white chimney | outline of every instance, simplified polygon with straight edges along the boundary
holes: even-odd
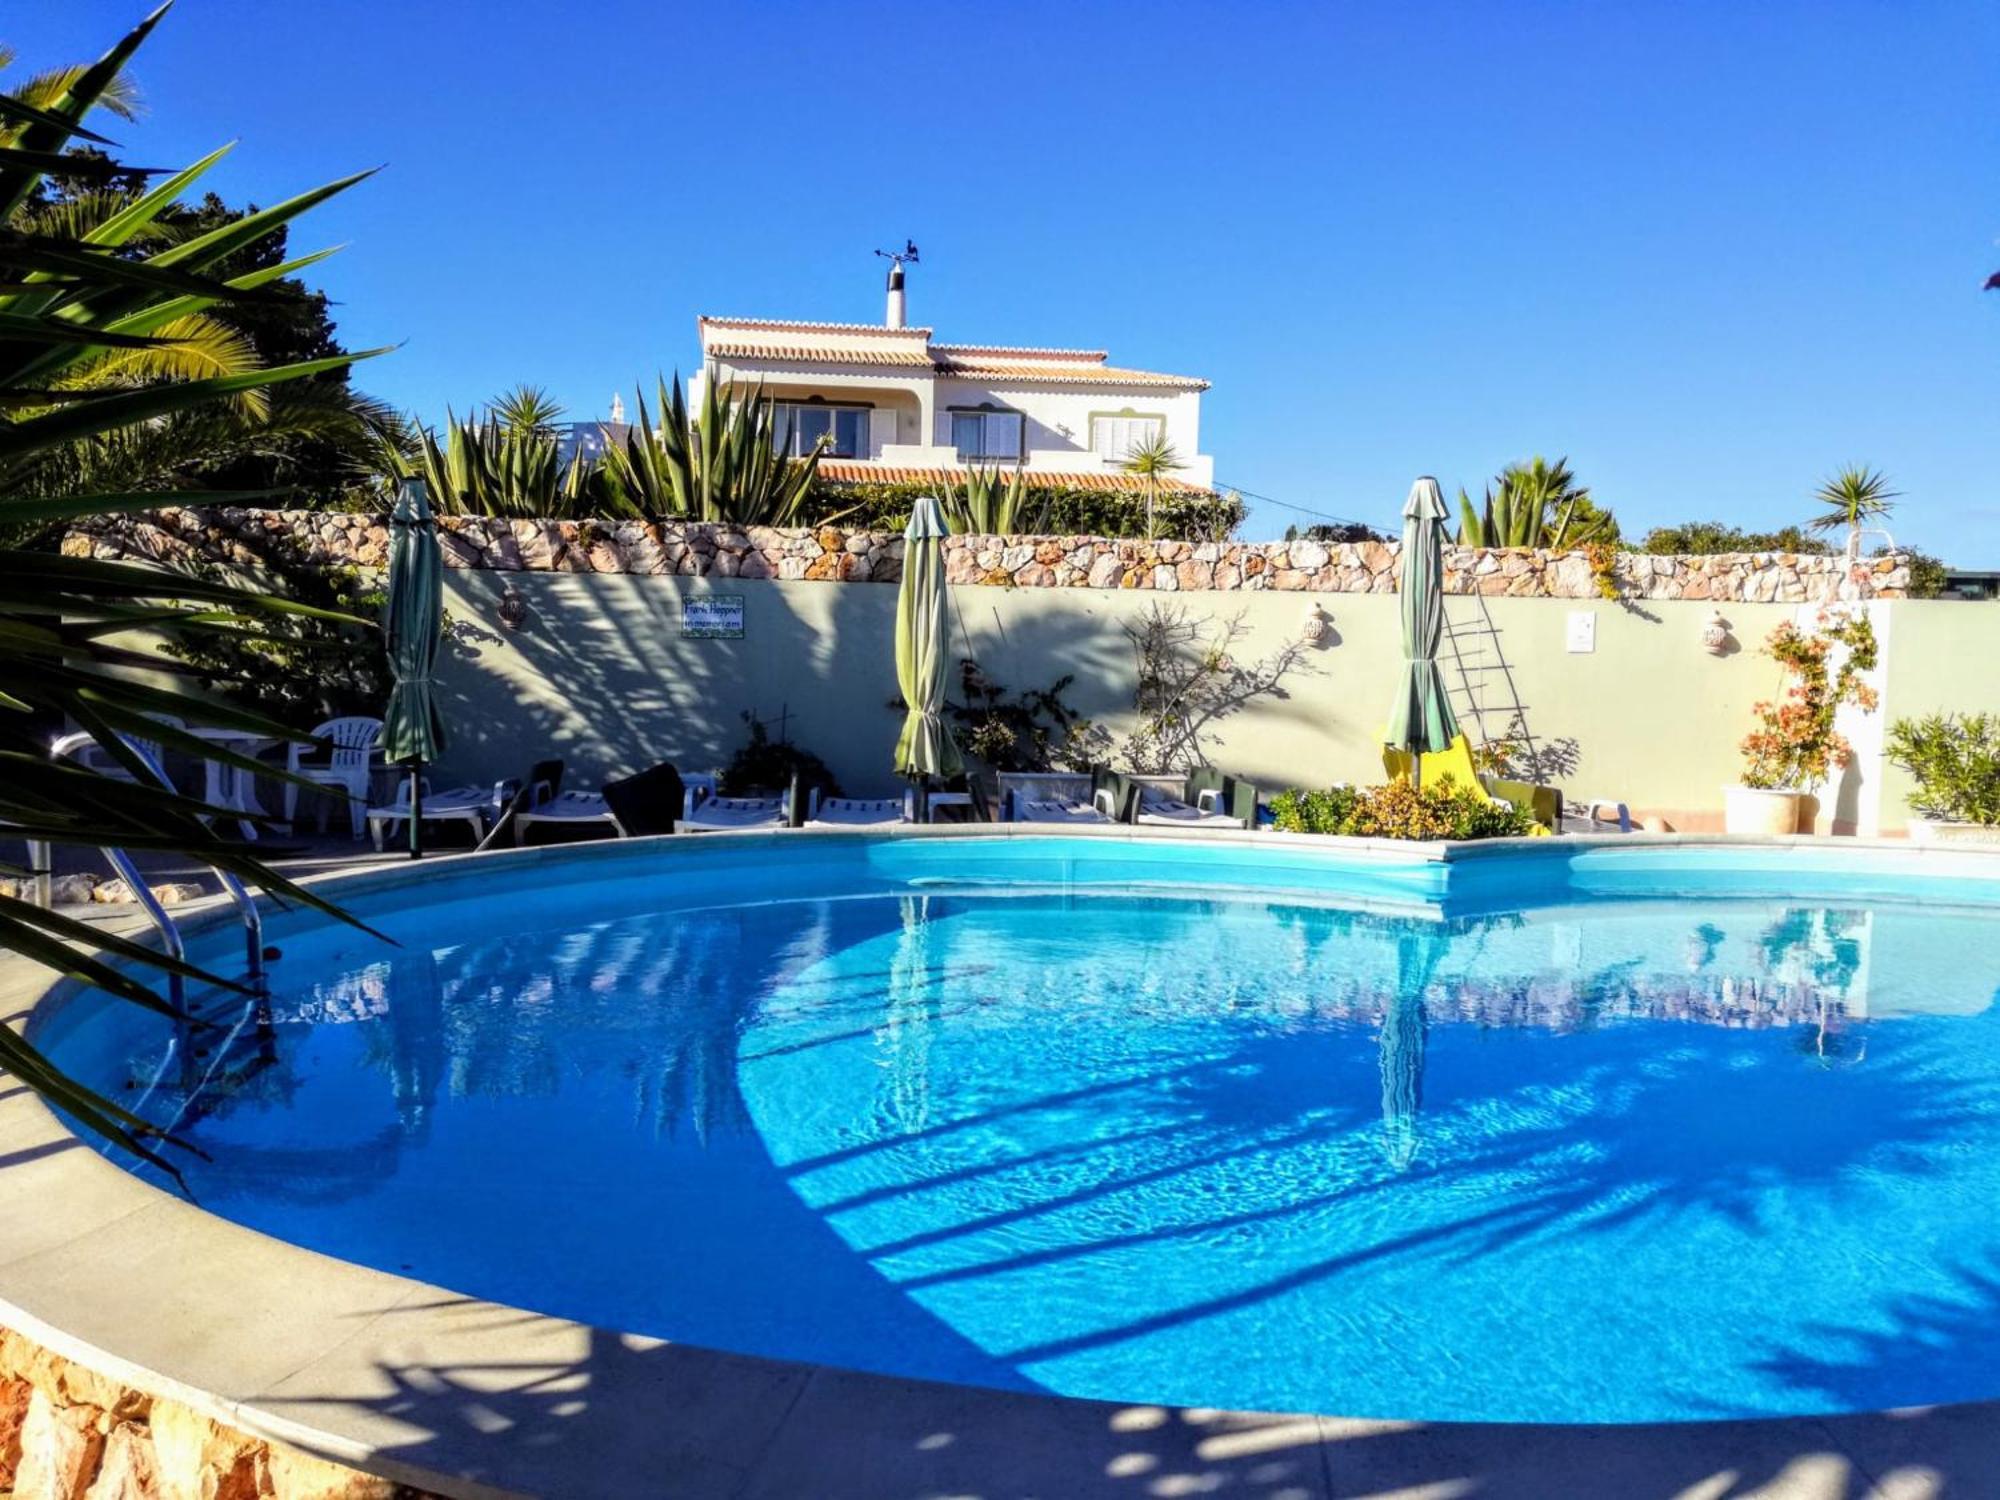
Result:
[[[900,260],[892,260],[887,282],[887,298],[885,324],[888,328],[899,329],[905,327],[905,299],[903,266]]]

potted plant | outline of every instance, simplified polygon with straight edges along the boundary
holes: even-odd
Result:
[[[1773,632],[1764,649],[1783,669],[1787,681],[1779,699],[1755,704],[1756,727],[1740,744],[1745,764],[1740,785],[1725,787],[1725,827],[1730,833],[1787,834],[1799,831],[1801,802],[1850,761],[1853,747],[1834,727],[1838,708],[1850,704],[1866,710],[1875,708],[1876,693],[1861,677],[1877,663],[1877,647],[1872,625],[1864,612],[1836,620],[1824,612],[1811,632],[1787,621]],[[1836,665],[1835,649],[1843,648]]]
[[[1912,776],[1917,785],[1906,799],[1915,816],[1908,827],[1913,840],[1945,842],[2000,842],[2000,715],[1980,714],[1933,714],[1917,719],[1897,719],[1889,728],[1886,759]]]

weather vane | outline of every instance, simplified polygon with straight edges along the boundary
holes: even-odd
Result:
[[[903,251],[890,251],[878,249],[873,252],[878,256],[889,259],[898,266],[919,263],[919,251],[913,240],[907,240]]]

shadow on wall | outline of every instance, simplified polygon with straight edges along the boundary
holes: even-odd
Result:
[[[665,760],[695,772],[720,767],[747,738],[746,712],[807,750],[880,742],[880,759],[827,757],[849,790],[888,790],[892,781],[888,763],[898,725],[885,706],[895,689],[889,615],[854,607],[839,588],[820,584],[782,585],[632,576],[557,576],[463,572],[451,574],[453,614],[468,621],[450,634],[439,686],[452,735],[450,772],[482,781],[514,773],[546,753],[568,762],[568,785],[583,790]],[[742,638],[685,639],[680,631],[683,598],[732,594],[745,599],[745,632]],[[501,590],[510,583],[528,601],[522,627],[504,634],[492,628]],[[879,721],[879,734],[854,734],[856,715]]]

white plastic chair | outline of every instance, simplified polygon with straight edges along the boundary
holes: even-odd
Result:
[[[914,791],[908,791],[900,798],[861,799],[845,798],[822,798],[815,787],[810,793],[805,826],[855,828],[895,826],[915,822]]]
[[[135,782],[137,778],[98,743],[93,735],[85,730],[62,735],[51,747],[51,758],[67,759],[100,775],[128,782]],[[159,742],[126,733],[120,737],[156,765],[164,766],[164,757]],[[150,716],[164,726],[179,730],[185,728],[184,722],[176,716]]]
[[[354,839],[362,838],[373,761],[378,751],[383,722],[377,718],[354,716],[328,720],[312,730],[312,739],[332,742],[327,764],[306,764],[305,757],[318,749],[293,742],[288,745],[287,770],[346,798]],[[288,782],[283,793],[286,822],[294,821],[299,786]],[[317,827],[324,830],[326,822],[324,802],[317,813]]]
[[[423,778],[422,815],[425,821],[462,821],[470,823],[475,844],[484,836],[489,818],[497,819],[519,787],[519,782],[508,778],[488,788],[468,784],[433,794],[427,778]],[[398,825],[406,822],[411,812],[410,783],[406,777],[398,783],[395,799],[388,805],[367,808],[366,821],[376,851],[384,852],[387,835]]]

